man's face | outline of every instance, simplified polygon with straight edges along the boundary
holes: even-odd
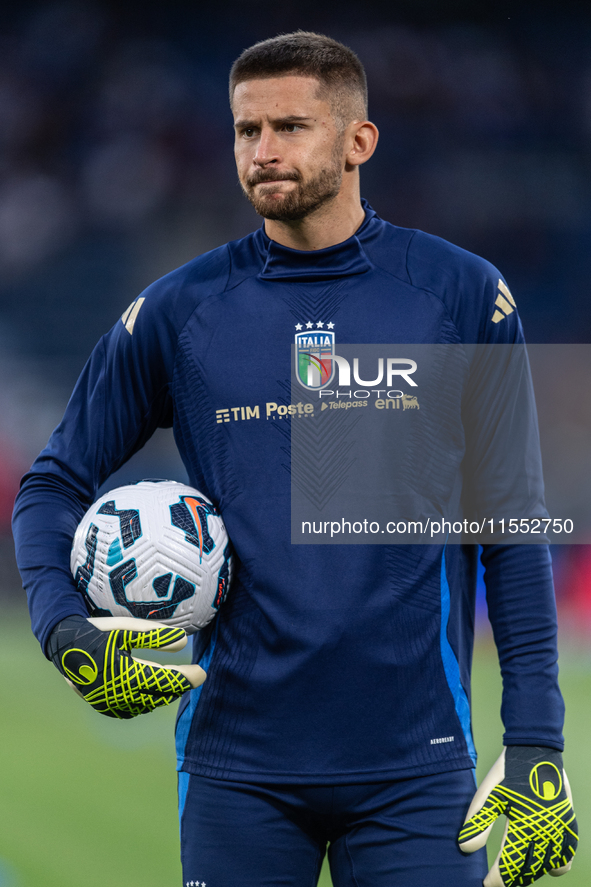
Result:
[[[233,108],[235,123],[235,154],[239,179],[245,194],[259,214],[267,219],[289,221],[301,219],[337,196],[341,187],[344,164],[344,136],[337,131],[328,101],[317,97],[319,83],[315,78],[290,75],[282,77],[250,80],[239,83],[234,91]]]

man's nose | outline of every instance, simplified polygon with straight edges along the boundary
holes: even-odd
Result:
[[[255,164],[261,167],[277,163],[281,160],[277,136],[271,128],[263,128],[258,142],[256,151],[253,159]]]

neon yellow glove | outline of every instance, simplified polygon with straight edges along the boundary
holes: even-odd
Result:
[[[197,686],[205,680],[205,672],[196,665],[161,666],[156,663],[148,663],[130,656],[133,648],[178,650],[186,644],[186,633],[181,629],[139,619],[101,618],[89,619],[79,616],[70,616],[58,623],[51,633],[47,647],[48,656],[71,685],[97,711],[109,717],[128,719],[171,703],[187,691]]]
[[[484,846],[496,819],[502,814],[506,815],[507,823],[500,851],[484,882],[484,887],[508,887],[529,885],[546,873],[557,876],[569,870],[577,848],[578,828],[572,804],[572,795],[559,750],[542,747],[508,746],[477,790],[458,838],[460,849],[468,854]]]

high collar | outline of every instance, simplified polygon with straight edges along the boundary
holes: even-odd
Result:
[[[345,241],[320,250],[295,250],[282,245],[270,239],[265,232],[263,225],[256,234],[258,245],[266,261],[259,277],[264,280],[305,281],[320,281],[366,273],[373,267],[362,246],[363,236],[371,221],[376,215],[366,201],[362,199],[362,205],[366,213],[364,221],[354,235]]]

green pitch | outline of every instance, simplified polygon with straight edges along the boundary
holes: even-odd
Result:
[[[104,887],[105,883],[130,887],[181,887],[181,873],[178,857],[178,829],[172,732],[175,712],[167,708],[130,721],[114,721],[100,716],[73,694],[52,665],[43,658],[30,632],[24,608],[4,609],[0,626],[0,745],[2,752],[0,783],[0,887]],[[591,728],[591,712],[588,702],[591,689],[591,657],[570,653],[562,660],[561,677],[568,708],[566,763],[573,790],[582,843],[572,870],[562,882],[547,878],[540,883],[584,887],[591,882],[591,772],[586,750]],[[481,779],[500,752],[502,730],[499,717],[500,684],[494,649],[488,639],[479,644],[475,658],[473,693],[475,736],[480,755],[478,772]],[[489,858],[493,858],[502,830],[499,824],[489,844]],[[319,887],[330,887],[331,883],[325,867]]]

